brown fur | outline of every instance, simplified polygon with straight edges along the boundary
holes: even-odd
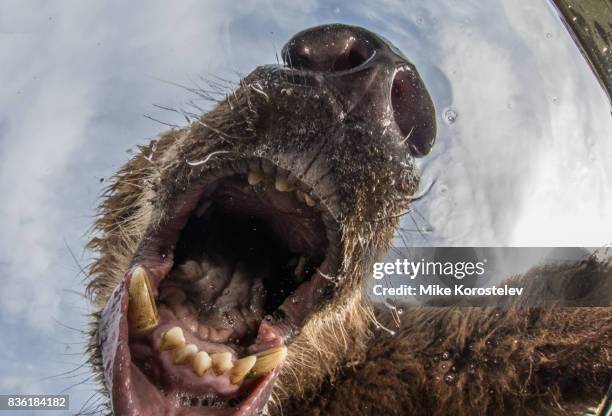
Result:
[[[397,336],[382,333],[370,345],[364,360],[354,367],[344,369],[342,376],[319,391],[307,405],[301,404],[288,414],[325,415],[486,415],[499,414],[520,415],[573,414],[571,410],[584,410],[595,403],[604,393],[602,388],[612,375],[611,342],[604,334],[612,332],[612,315],[607,308],[573,308],[553,310],[501,310],[473,308],[456,309],[422,307],[407,310]]]
[[[172,206],[172,199],[201,177],[236,159],[254,156],[268,158],[280,166],[295,171],[300,158],[309,158],[313,167],[335,180],[321,185],[331,196],[324,201],[341,226],[343,259],[336,277],[338,282],[336,297],[313,315],[289,349],[288,360],[273,391],[269,413],[289,415],[386,415],[571,414],[572,407],[600,394],[611,375],[611,310],[607,308],[542,310],[530,308],[497,310],[484,308],[462,309],[423,307],[406,310],[395,337],[376,329],[381,326],[393,327],[393,320],[384,313],[377,313],[362,289],[372,262],[387,250],[400,214],[406,208],[419,182],[410,158],[401,167],[388,161],[387,155],[400,152],[381,134],[369,138],[372,129],[360,129],[364,121],[340,118],[333,98],[324,92],[288,84],[287,80],[270,78],[255,72],[211,111],[185,128],[172,130],[146,146],[118,172],[113,183],[107,190],[89,247],[97,253],[88,290],[94,304],[102,308],[128,268],[146,230],[164,223]],[[94,370],[101,375],[96,335],[98,315],[94,313],[90,351]],[[329,133],[353,139],[343,146],[329,145]],[[610,282],[610,266],[604,263],[602,273]],[[195,168],[184,161],[208,161]],[[301,99],[288,99],[287,87]],[[563,272],[553,268],[547,276]]]

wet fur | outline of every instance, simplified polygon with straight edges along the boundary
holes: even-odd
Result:
[[[610,304],[612,265],[592,259],[570,265],[539,267],[509,282],[526,285],[525,291],[535,297],[546,292],[533,290],[556,282],[560,279],[567,283],[562,298],[566,299],[546,308],[522,307],[497,308],[487,307],[414,307],[405,309],[398,329],[388,311],[379,311],[379,321],[398,332],[394,335],[379,329],[367,344],[363,359],[342,369],[337,376],[312,392],[303,403],[296,403],[287,414],[322,415],[477,415],[584,415],[586,409],[598,403],[612,377],[612,311]],[[579,298],[602,307],[570,307],[577,300],[575,286],[586,275],[596,277],[598,283],[590,287],[594,290]]]
[[[265,157],[292,171],[298,157],[310,157],[313,169],[328,169],[336,180],[322,185],[330,192],[329,207],[341,224],[343,261],[337,276],[337,294],[331,302],[315,313],[290,348],[287,362],[276,385],[267,411],[272,414],[295,415],[410,415],[571,414],[571,408],[601,396],[612,374],[611,350],[612,308],[536,309],[532,308],[470,309],[420,307],[405,310],[399,329],[390,315],[376,310],[362,290],[372,262],[388,249],[398,220],[418,187],[418,178],[410,157],[403,158],[401,168],[387,160],[387,155],[408,153],[379,133],[373,141],[364,121],[341,117],[333,97],[290,84],[282,79],[270,79],[255,72],[212,110],[186,128],[169,131],[146,146],[119,171],[105,194],[89,248],[98,254],[92,265],[88,292],[95,306],[102,308],[125,273],[147,228],[160,226],[167,219],[174,197],[203,175],[220,168],[221,162],[248,156]],[[102,380],[96,325],[99,315],[94,313],[89,351],[93,368]],[[332,146],[320,136],[330,134],[354,139],[345,146]],[[592,264],[610,282],[612,272],[609,264],[596,262]],[[553,279],[568,270],[550,267],[541,278]],[[288,87],[301,98],[286,107]],[[379,327],[394,329],[398,335],[391,336]],[[523,278],[526,283],[538,281],[533,274]],[[205,162],[194,168],[185,161]],[[473,374],[468,371],[471,362],[477,363]],[[445,378],[451,372],[456,375],[452,382]],[[319,150],[312,155],[307,151],[314,146]]]

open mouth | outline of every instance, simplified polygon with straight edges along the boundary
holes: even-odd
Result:
[[[123,352],[126,370],[115,371],[114,390],[120,385],[132,390],[129,397],[138,396],[142,414],[189,415],[255,415],[263,409],[287,355],[287,348],[315,310],[333,295],[335,286],[333,279],[338,264],[340,239],[338,225],[325,205],[307,184],[303,183],[291,173],[262,158],[232,162],[213,178],[184,194],[174,217],[145,238],[126,281],[128,292],[127,312],[129,349]],[[157,250],[142,248],[149,241],[174,248],[166,267],[157,267],[149,253]],[[114,402],[121,393],[113,391]]]

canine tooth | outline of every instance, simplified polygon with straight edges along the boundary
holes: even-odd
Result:
[[[255,356],[248,356],[243,358],[236,361],[233,368],[230,376],[230,380],[232,384],[239,384],[251,370],[255,364],[257,360]]]
[[[199,351],[193,359],[193,370],[198,376],[202,377],[207,370],[211,367],[211,359],[208,353],[204,351]]]
[[[168,350],[180,348],[185,346],[185,338],[181,327],[175,326],[162,334],[160,346],[161,351]]]
[[[197,345],[192,344],[188,344],[184,346],[175,350],[174,354],[173,359],[174,364],[182,364],[190,362],[193,360],[198,351]]]
[[[275,189],[280,192],[290,192],[295,190],[295,186],[288,183],[287,179],[283,178],[284,177],[277,176],[275,182]]]
[[[309,195],[305,193],[304,196],[305,203],[310,207],[314,207],[316,205],[316,201]]]
[[[229,370],[233,367],[232,358],[232,354],[229,352],[222,352],[220,353],[216,353],[211,355],[212,365],[213,370],[219,375]]]
[[[159,319],[151,284],[147,273],[143,267],[139,266],[133,271],[128,290],[129,296],[128,317],[130,328],[136,332],[142,332],[150,329],[158,325]]]
[[[266,374],[270,372],[285,360],[287,353],[287,349],[284,345],[280,347],[272,348],[268,350],[256,354],[257,360],[252,370],[253,376],[258,376]]]
[[[255,354],[256,357],[258,358],[279,353],[282,353],[286,355],[287,349],[285,346],[281,346],[277,347],[274,347],[267,350],[265,350]]]
[[[248,183],[253,186],[258,184],[259,183],[264,179],[264,175],[262,173],[258,172],[249,172],[248,177]]]

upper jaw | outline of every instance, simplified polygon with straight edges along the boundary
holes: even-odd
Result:
[[[134,289],[135,275],[145,273],[153,310],[160,283],[169,273],[173,265],[173,252],[179,235],[189,216],[199,205],[214,183],[234,175],[241,175],[254,187],[264,180],[271,181],[270,185],[285,193],[292,192],[296,198],[319,213],[324,224],[328,247],[325,259],[313,276],[286,299],[283,306],[287,316],[280,322],[262,321],[255,342],[247,350],[251,354],[289,345],[311,313],[328,300],[333,293],[334,283],[328,278],[334,275],[338,267],[340,239],[339,226],[330,210],[324,204],[333,202],[321,198],[316,191],[290,172],[264,159],[232,160],[174,199],[171,218],[155,226],[151,226],[142,240],[122,283],[116,288],[102,313],[98,331],[98,342],[101,349],[107,386],[112,393],[112,402],[116,414],[178,414],[191,414],[193,410],[177,407],[175,403],[170,404],[159,390],[147,388],[145,393],[146,378],[134,362],[128,343],[135,333],[141,330],[149,331],[159,323],[154,320],[148,328],[146,320],[158,312],[141,312],[147,303],[146,295],[139,300],[138,289]],[[249,386],[249,394],[239,405],[229,410],[210,411],[203,414],[235,415],[254,415],[263,409],[276,379],[282,368],[282,361]],[[133,312],[137,307],[141,309],[139,314]]]

